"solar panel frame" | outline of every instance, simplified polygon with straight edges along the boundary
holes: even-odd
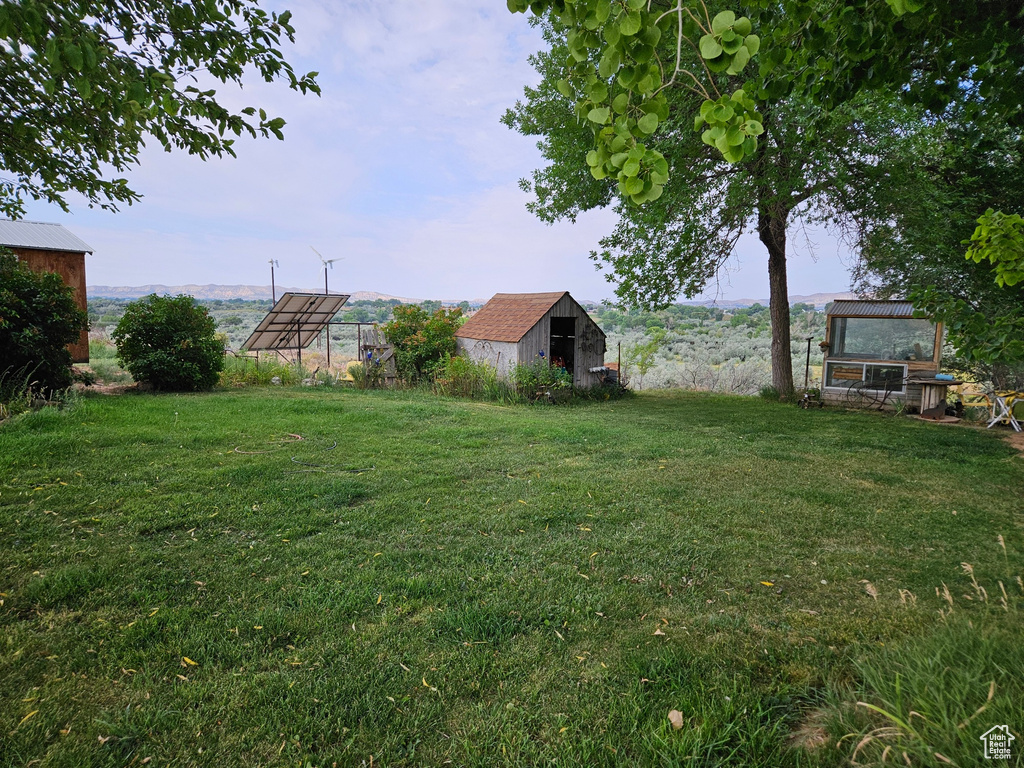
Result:
[[[344,294],[320,294],[287,292],[279,299],[242,346],[249,351],[304,349],[311,344],[351,296]]]

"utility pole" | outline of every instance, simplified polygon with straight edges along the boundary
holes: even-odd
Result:
[[[272,293],[272,300],[275,305],[276,303],[276,291],[274,270],[275,266],[279,267],[278,261],[274,259],[270,259],[269,262],[271,269]]]

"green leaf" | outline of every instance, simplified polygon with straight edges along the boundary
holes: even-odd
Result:
[[[733,28],[736,33],[741,36],[745,36],[749,35],[752,29],[752,24],[749,18],[745,17],[739,17],[733,25]]]
[[[652,113],[650,113],[639,119],[637,126],[644,134],[653,134],[657,128],[659,123],[657,115]]]
[[[595,14],[599,22],[603,24],[607,21],[610,16],[611,10],[611,4],[610,0],[598,0],[595,9]]]
[[[722,54],[723,48],[715,38],[711,35],[705,35],[700,38],[699,47],[701,55],[704,59],[713,59]]]
[[[598,154],[596,150],[590,150],[586,156],[586,163],[592,167],[598,165],[599,161],[598,158]]]
[[[725,10],[716,15],[712,21],[712,31],[718,36],[727,29],[733,26],[736,21],[735,13],[729,10]]]
[[[750,55],[747,48],[743,47],[740,47],[733,57],[733,61],[726,71],[732,75],[738,75],[750,61]]]
[[[756,35],[747,35],[744,40],[744,45],[748,51],[751,57],[757,53],[760,47],[760,38]]]
[[[84,99],[89,100],[92,96],[92,88],[88,78],[82,77],[74,79],[74,86],[77,91]]]
[[[618,50],[610,47],[601,58],[599,64],[598,71],[601,77],[608,78],[618,70],[621,63],[621,58]]]
[[[82,52],[80,47],[72,43],[70,43],[64,46],[64,56],[70,68],[77,72],[82,72],[84,61]]]
[[[560,94],[568,98],[572,98],[573,94],[572,89],[568,81],[564,79],[559,79],[556,84],[556,88]]]
[[[723,156],[728,162],[733,163],[740,162],[745,157],[742,148],[738,147],[727,147],[723,152]]]
[[[611,165],[617,168],[621,169],[627,160],[628,154],[624,152],[620,152],[612,155],[609,161]]]
[[[621,92],[612,101],[612,108],[615,113],[620,114],[624,113],[628,109],[630,101],[629,94],[625,92]]]
[[[602,125],[608,122],[610,114],[609,108],[605,107],[598,107],[590,110],[587,115],[589,121]]]
[[[606,83],[599,81],[597,81],[587,89],[587,96],[593,101],[599,103],[604,102],[608,96],[608,87]]]
[[[634,35],[641,29],[641,14],[635,10],[629,10],[624,12],[620,15],[619,28],[622,35],[629,37]]]
[[[613,22],[604,26],[603,33],[605,39],[611,47],[617,46],[621,38],[621,32],[619,26]]]

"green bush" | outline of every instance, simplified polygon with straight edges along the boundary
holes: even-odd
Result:
[[[496,369],[486,363],[473,361],[463,356],[453,356],[446,359],[435,375],[434,390],[443,395],[509,402],[515,400],[515,392],[512,386],[498,377]]]
[[[117,346],[118,361],[136,381],[151,384],[155,390],[190,391],[210,388],[216,384],[224,363],[224,342],[216,333],[215,324],[205,308],[198,306],[191,296],[162,297],[154,294],[129,304],[111,335]]]
[[[518,391],[528,399],[535,399],[542,396],[553,398],[559,395],[572,392],[573,382],[572,376],[564,368],[552,366],[545,358],[538,357],[534,362],[518,364],[512,369],[512,381]]]
[[[427,376],[434,376],[456,352],[455,333],[463,322],[461,307],[448,310],[440,308],[431,315],[423,307],[416,305],[396,305],[393,310],[393,319],[382,327],[385,337],[394,348],[398,373],[405,381],[414,381]]]
[[[71,355],[66,346],[78,340],[81,332],[88,324],[88,315],[75,304],[72,288],[56,273],[34,273],[8,250],[0,248],[0,374],[4,375],[6,398],[30,391],[48,396],[70,387],[73,382]]]

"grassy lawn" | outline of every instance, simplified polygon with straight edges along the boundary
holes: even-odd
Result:
[[[888,744],[911,754],[916,764],[982,764],[979,734],[1005,722],[1024,745],[1021,574],[1024,569],[1024,461],[992,432],[838,410],[806,411],[749,398],[673,393],[574,407],[504,407],[411,393],[267,389],[184,396],[89,396],[69,411],[30,413],[0,427],[0,766],[509,765],[845,765],[863,735],[879,727],[858,757],[870,765]],[[901,717],[905,730],[858,700]],[[679,710],[684,727],[673,729],[668,711]],[[987,708],[962,729],[956,724],[983,706]]]

